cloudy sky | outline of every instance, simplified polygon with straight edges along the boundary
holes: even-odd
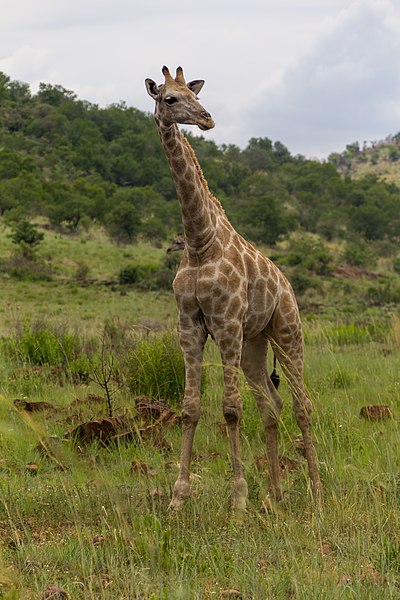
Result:
[[[200,0],[57,0],[0,0],[0,69],[13,79],[29,83],[34,93],[40,81],[58,84],[77,93],[79,97],[104,106],[122,100],[142,110],[153,111],[153,101],[145,92],[144,79],[150,77],[161,83],[161,67],[164,63],[172,70],[182,64],[187,80],[202,78],[207,82],[201,93],[201,102],[215,119],[217,128],[203,135],[219,143],[231,143],[245,147],[250,137],[265,137],[283,142],[293,154],[324,158],[331,152],[343,150],[348,143],[382,139],[400,131],[400,0]]]

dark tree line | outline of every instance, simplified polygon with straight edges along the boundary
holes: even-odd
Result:
[[[104,225],[115,240],[122,243],[134,241],[138,236],[153,240],[167,238],[181,229],[179,207],[175,199],[175,189],[157,134],[152,116],[121,103],[103,108],[79,99],[74,93],[58,85],[40,84],[38,93],[32,94],[27,84],[11,80],[5,73],[0,73],[0,213],[10,220],[29,219],[39,215],[47,216],[52,225],[73,231],[94,221]],[[360,180],[353,180],[338,173],[336,154],[330,162],[321,162],[292,155],[282,143],[264,138],[252,138],[243,150],[234,145],[217,146],[214,142],[188,134],[212,191],[221,201],[236,229],[257,243],[273,244],[298,228],[318,235],[327,240],[334,238],[397,241],[400,235],[400,190],[395,186],[370,175]]]

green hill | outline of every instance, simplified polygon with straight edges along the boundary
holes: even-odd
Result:
[[[348,145],[342,154],[332,154],[328,159],[337,166],[340,172],[344,175],[359,179],[369,175],[373,175],[389,183],[393,183],[400,187],[400,133],[388,136],[385,140],[372,142],[370,144],[364,143],[362,147],[357,143]]]
[[[32,94],[27,84],[11,80],[5,73],[0,73],[0,213],[8,224],[45,217],[52,229],[70,233],[95,224],[102,226],[113,241],[120,244],[142,240],[160,244],[181,230],[181,219],[173,183],[152,116],[121,103],[103,108],[77,98],[75,93],[58,85],[40,84],[36,94]],[[374,175],[372,167],[396,170],[399,136],[394,136],[385,144],[361,150],[358,144],[349,145],[343,155],[332,155],[326,163],[294,155],[280,142],[264,138],[251,138],[244,150],[232,145],[217,146],[214,142],[188,134],[212,191],[221,201],[234,226],[253,242],[270,246],[285,243],[290,247],[292,239],[306,234],[317,237],[322,245],[336,241],[354,247],[347,254],[356,266],[366,266],[354,250],[366,244],[371,255],[396,256],[400,233],[400,191],[393,179],[385,181]]]

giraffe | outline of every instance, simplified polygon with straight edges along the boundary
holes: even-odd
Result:
[[[184,237],[183,237],[179,235],[177,236],[176,236],[171,245],[167,248],[166,253],[169,254],[174,253],[172,252],[180,251],[184,249],[185,243]]]
[[[197,96],[204,84],[204,80],[185,81],[182,67],[177,67],[175,79],[165,65],[162,69],[165,81],[159,85],[151,79],[145,79],[146,91],[155,101],[154,117],[175,184],[180,205],[185,239],[185,248],[173,285],[178,311],[178,331],[185,364],[185,387],[182,411],[182,441],[179,474],[174,486],[170,507],[179,510],[190,495],[190,465],[194,436],[200,415],[201,365],[206,338],[210,335],[218,346],[222,360],[224,383],[222,407],[229,434],[233,475],[233,509],[239,512],[245,511],[248,492],[241,460],[239,428],[242,415],[242,403],[239,386],[239,372],[241,367],[256,400],[265,433],[269,470],[269,489],[264,506],[282,499],[278,450],[278,427],[283,401],[266,370],[267,349],[270,343],[288,382],[291,392],[296,419],[302,433],[312,490],[315,498],[319,498],[322,490],[311,431],[311,403],[306,393],[303,376],[304,364],[303,336],[297,303],[291,286],[281,271],[236,231],[230,223],[220,203],[210,191],[194,152],[187,139],[178,128],[178,124],[194,124],[204,131],[214,127],[214,120],[199,102]]]

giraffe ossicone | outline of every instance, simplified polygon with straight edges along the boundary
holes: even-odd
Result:
[[[162,145],[168,160],[180,204],[185,241],[183,256],[173,284],[178,310],[179,337],[185,363],[185,388],[182,412],[182,443],[179,474],[174,487],[171,507],[179,509],[190,494],[190,466],[194,434],[200,415],[200,391],[203,350],[208,335],[212,336],[220,351],[224,373],[223,412],[228,427],[232,458],[234,507],[239,511],[244,510],[248,493],[241,460],[239,427],[242,416],[242,403],[239,387],[239,369],[242,368],[256,400],[264,427],[269,465],[270,495],[275,501],[282,498],[278,449],[278,430],[282,400],[266,370],[267,349],[270,343],[286,377],[291,391],[296,419],[302,433],[312,490],[317,498],[322,491],[315,451],[311,433],[311,403],[304,386],[304,354],[302,328],[296,299],[291,286],[281,271],[233,228],[219,202],[210,191],[194,152],[186,138],[178,128],[178,124],[194,124],[204,131],[214,127],[214,120],[196,98],[204,84],[204,80],[193,80],[186,84],[182,68],[178,67],[174,79],[165,65],[162,69],[166,81],[158,85],[151,79],[145,79],[146,90],[155,101],[154,115]]]

